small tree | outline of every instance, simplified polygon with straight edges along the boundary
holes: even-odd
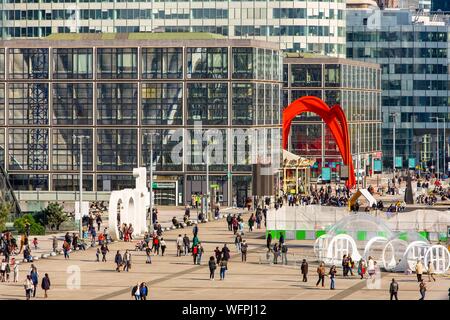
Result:
[[[11,205],[10,204],[6,202],[2,202],[0,205],[0,231],[2,231],[5,229],[6,223],[7,220],[10,213],[11,207]]]
[[[46,217],[47,225],[52,226],[56,226],[56,229],[59,230],[61,224],[69,219],[68,218],[68,217],[64,210],[63,206],[62,206],[57,203],[49,203],[49,204],[46,209],[43,210],[43,212]]]

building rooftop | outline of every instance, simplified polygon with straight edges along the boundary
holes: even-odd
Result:
[[[356,60],[327,56],[314,53],[298,52],[285,52],[284,55],[285,59],[284,60],[285,63],[298,64],[319,64],[323,63],[330,64],[340,64],[353,65],[367,67],[375,68],[379,69],[380,65],[375,63],[367,62]]]
[[[133,47],[140,46],[144,47],[148,46],[157,47],[177,47],[181,46],[192,47],[221,47],[225,46],[244,47],[252,47],[276,50],[280,50],[279,43],[269,41],[250,39],[231,39],[222,35],[198,32],[157,32],[153,33],[149,32],[141,32],[137,33],[66,33],[52,34],[46,37],[40,38],[30,38],[10,39],[0,40],[0,47],[31,48],[37,48],[49,46],[54,48],[94,46],[101,47]]]

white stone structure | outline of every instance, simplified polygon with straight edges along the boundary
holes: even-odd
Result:
[[[150,203],[150,195],[147,188],[146,177],[146,168],[143,167],[133,169],[133,175],[136,180],[136,185],[134,189],[125,189],[117,191],[113,191],[111,194],[109,204],[109,225],[110,235],[113,240],[119,240],[119,235],[118,224],[126,223],[128,225],[130,224],[134,227],[133,236],[140,235],[147,231],[146,220],[146,213]]]

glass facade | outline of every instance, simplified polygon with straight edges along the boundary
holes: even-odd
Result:
[[[1,70],[6,77],[0,83],[0,160],[10,175],[13,188],[20,190],[74,191],[78,189],[78,173],[80,169],[80,145],[72,136],[86,136],[82,143],[84,186],[86,191],[109,191],[134,185],[133,168],[150,165],[150,150],[153,150],[155,179],[167,179],[176,184],[179,195],[173,191],[160,191],[161,202],[174,200],[178,205],[190,200],[189,192],[204,188],[205,181],[198,178],[205,175],[205,148],[209,150],[211,181],[217,181],[225,202],[232,201],[233,185],[249,190],[251,183],[251,165],[257,157],[252,153],[251,144],[266,146],[259,150],[265,158],[279,156],[282,61],[281,52],[273,44],[261,43],[251,48],[245,40],[239,47],[240,40],[202,40],[192,47],[192,41],[170,40],[172,47],[158,41],[136,41],[121,41],[121,48],[115,47],[109,40],[85,41],[30,40],[21,41],[21,48],[12,48],[12,42],[3,41],[5,48],[0,49],[0,58],[9,62],[6,72]],[[256,68],[256,63],[261,63],[261,69]],[[270,142],[273,136],[278,142]]]
[[[321,98],[329,106],[340,105],[344,110],[349,126],[351,145],[351,152],[355,156],[359,150],[370,171],[371,162],[368,156],[372,157],[381,150],[381,94],[379,68],[376,64],[356,63],[350,60],[330,58],[303,58],[287,57],[284,62],[284,94],[283,103],[285,107],[297,99],[304,96],[315,96]],[[322,148],[326,167],[342,161],[339,151],[331,132],[323,123],[320,117],[313,113],[307,112],[296,117],[293,122],[290,134],[290,151],[300,156],[315,159],[319,166],[322,165]],[[322,147],[322,136],[324,136],[325,143]]]
[[[392,168],[393,148],[393,121],[396,121],[396,156],[402,156],[406,168],[408,158],[415,158],[417,164],[421,164],[422,168],[435,166],[436,158],[436,132],[439,124],[439,136],[441,154],[437,157],[441,163],[440,168],[448,168],[443,162],[444,141],[448,146],[448,136],[444,140],[443,119],[445,119],[447,128],[450,120],[449,114],[450,78],[448,67],[450,63],[450,48],[449,44],[450,26],[443,23],[439,24],[415,24],[410,13],[402,10],[395,10],[387,14],[381,11],[380,16],[381,27],[377,29],[372,29],[364,25],[364,21],[370,14],[364,11],[357,11],[348,14],[347,46],[347,54],[349,58],[377,63],[381,65],[382,107],[382,117],[383,121],[382,130],[383,161],[385,167]],[[441,118],[438,125],[434,117]]]
[[[229,38],[252,39],[277,42],[281,44],[281,49],[294,52],[315,52],[327,55],[345,57],[346,0],[258,1],[251,0],[227,1],[191,0],[174,1],[170,0],[120,0],[115,1],[93,0],[3,0],[0,9],[1,22],[0,29],[0,36],[5,39],[11,37],[42,37],[58,33],[106,33],[129,32],[205,32],[219,34]],[[132,68],[132,60],[118,60],[116,68]],[[102,59],[114,59],[115,53],[105,50]],[[118,78],[118,70],[104,70],[104,74]],[[158,50],[166,51],[166,48]]]

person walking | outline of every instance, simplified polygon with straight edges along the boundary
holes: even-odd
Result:
[[[269,253],[271,250],[271,248],[272,236],[270,232],[267,237],[267,247]]]
[[[58,245],[58,241],[56,237],[57,236],[53,236],[52,242],[52,246],[53,252],[55,252],[56,253]]]
[[[140,296],[141,300],[147,300],[148,290],[148,288],[145,282],[142,282],[139,288],[140,292]]]
[[[253,227],[255,222],[255,218],[253,213],[252,213],[248,221],[249,231],[250,232],[254,231],[253,230]]]
[[[307,263],[306,259],[303,259],[301,266],[301,272],[303,276],[302,282],[307,282],[308,267],[308,263]]]
[[[131,267],[131,253],[127,250],[126,250],[123,256],[123,262],[124,264],[123,271],[127,271],[128,272]]]
[[[17,262],[15,262],[13,267],[14,279],[13,281],[16,282],[20,281],[19,280],[19,263]]]
[[[197,237],[198,233],[199,230],[198,225],[197,223],[194,223],[193,232],[193,236],[196,237]]]
[[[183,239],[180,233],[179,236],[178,236],[176,241],[177,249],[177,256],[181,256],[182,252],[183,244]]]
[[[224,259],[223,258],[220,262],[219,267],[220,265],[220,280],[224,280],[226,271],[228,270],[227,268],[228,260]]]
[[[66,241],[63,244],[63,249],[64,257],[65,259],[69,259],[70,257],[69,258],[70,248],[70,243]]]
[[[322,283],[322,287],[324,287],[325,269],[324,263],[322,262],[321,262],[317,269],[318,279],[317,284],[316,282],[316,287],[318,286],[321,281]]]
[[[150,247],[148,245],[146,248],[146,264],[150,264],[152,263],[151,258],[152,251]]]
[[[33,298],[36,296],[37,288],[39,281],[39,277],[38,272],[36,267],[32,264],[31,267],[30,275],[33,285]]]
[[[394,278],[393,277],[390,286],[390,300],[393,300],[394,297],[396,301],[397,299],[398,301],[398,294],[399,286],[398,284]]]
[[[109,251],[109,250],[108,246],[104,243],[105,244],[102,244],[100,251],[101,251],[102,257],[102,262],[107,262],[106,257],[106,256]]]
[[[135,298],[135,300],[141,300],[140,291],[140,284],[138,283],[132,288],[131,295],[131,296]]]
[[[217,259],[217,264],[218,266],[222,257],[222,253],[220,249],[218,248],[220,247],[216,247],[216,249],[214,250],[216,261]]]
[[[164,239],[165,238],[161,238],[160,244],[162,256],[164,256],[164,255],[166,248],[167,245]]]
[[[277,264],[279,253],[279,247],[277,243],[275,243],[273,247],[273,252],[274,258],[273,263],[276,264]]]
[[[197,264],[198,247],[199,246],[193,246],[192,251],[193,260],[194,264]]]
[[[24,282],[24,287],[26,295],[26,300],[30,300],[31,296],[31,292],[33,291],[33,283],[30,275],[27,275],[27,276]]]
[[[336,267],[334,264],[330,269],[329,274],[331,282],[330,283],[330,290],[335,290],[335,277],[337,272]]]
[[[45,274],[42,280],[41,287],[43,291],[44,289],[44,298],[48,298],[47,291],[50,290],[50,284],[51,286],[50,280],[48,274],[49,273],[45,273]]]
[[[419,288],[419,290],[421,297],[419,300],[425,300],[425,294],[427,289],[426,286],[426,285],[422,278],[420,281]]]
[[[423,265],[421,260],[417,260],[417,263],[415,269],[417,277],[417,281],[420,282],[422,281],[423,270],[423,268],[424,270]]]
[[[358,263],[358,275],[360,275],[360,279],[363,279],[366,272],[366,264],[365,260],[361,258]]]
[[[183,238],[184,252],[185,257],[189,252],[190,250],[190,242],[189,237],[185,234]]]
[[[225,242],[223,249],[222,247],[221,257],[222,255],[222,260],[229,260],[231,258],[230,253],[230,252],[229,248],[228,248],[226,243]]]
[[[237,252],[240,253],[240,249],[242,241],[242,237],[240,233],[237,233],[235,239],[235,244]]]
[[[100,248],[97,248],[96,253],[96,262],[97,262],[101,261],[99,259],[100,255],[101,251],[100,253]]]
[[[348,274],[348,262],[347,255],[344,255],[342,259],[343,276],[346,277]]]
[[[286,243],[283,243],[281,246],[282,263],[283,264],[287,265],[288,264],[287,257],[288,248]]]
[[[214,277],[216,268],[217,267],[216,264],[214,256],[211,256],[208,262],[208,264],[210,272],[210,280],[214,281]]]
[[[117,250],[117,253],[116,253],[114,262],[116,263],[116,271],[119,272],[123,262],[122,255],[121,255],[119,250]]]
[[[201,261],[203,253],[204,253],[204,249],[201,243],[202,242],[198,242],[197,246],[198,250],[197,255],[197,264],[200,265],[201,265]]]
[[[242,262],[246,262],[247,257],[247,253],[248,245],[244,239],[240,246],[241,252],[241,256]]]
[[[433,264],[430,260],[427,265],[427,272],[429,281],[430,283],[432,278],[434,282],[435,280],[436,282],[435,276],[434,278],[435,273]]]

